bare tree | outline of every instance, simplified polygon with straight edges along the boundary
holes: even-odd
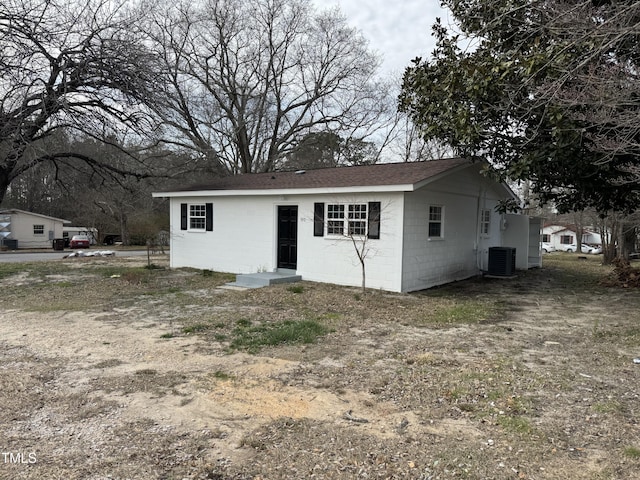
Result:
[[[152,130],[147,112],[142,106],[157,89],[153,55],[143,46],[135,26],[141,12],[125,7],[126,2],[105,0],[5,0],[0,5],[0,203],[12,181],[38,164],[49,162],[57,165],[62,162],[81,161],[96,172],[128,173],[92,158],[63,148],[51,138],[57,131],[78,132],[101,140],[133,128],[139,140],[145,131]]]
[[[444,144],[434,140],[426,140],[421,136],[421,131],[413,122],[409,116],[403,113],[398,114],[395,136],[390,146],[390,150],[394,156],[404,162],[421,161],[434,159],[445,158],[453,156],[453,151]]]
[[[325,218],[324,204],[320,210],[315,210],[313,215],[314,229],[318,226],[323,230],[319,234],[324,235],[325,232],[330,238],[336,238],[336,244],[348,240],[352,246],[361,271],[361,284],[362,292],[366,294],[367,263],[369,259],[375,256],[378,252],[376,245],[381,235],[380,227],[384,211],[389,208],[389,203],[384,204],[379,201],[370,201],[360,198],[340,198],[328,204]]]
[[[385,87],[373,77],[379,65],[378,58],[369,51],[366,40],[354,29],[347,26],[345,19],[337,10],[316,13],[309,0],[185,0],[168,4],[154,17],[153,33],[157,48],[164,61],[169,86],[164,93],[165,102],[157,108],[165,123],[165,141],[177,147],[195,150],[202,156],[218,164],[222,171],[233,174],[274,170],[299,141],[311,132],[330,131],[344,138],[366,139],[394,115],[394,104],[388,100]]]

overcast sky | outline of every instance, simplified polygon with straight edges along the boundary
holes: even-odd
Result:
[[[436,17],[441,16],[446,24],[447,14],[441,8],[438,0],[312,0],[319,9],[332,7],[337,5],[347,18],[350,25],[359,29],[369,41],[372,49],[383,56],[382,73],[402,75],[405,67],[409,65],[412,59],[418,56],[427,57],[433,51],[434,43],[431,34],[431,26],[434,22]]]

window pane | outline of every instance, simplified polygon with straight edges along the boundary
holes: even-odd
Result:
[[[335,235],[344,235],[344,218],[345,206],[337,204],[331,204],[327,206],[327,233]]]
[[[328,205],[328,211],[327,209],[328,218],[331,219],[343,219],[344,217],[344,205]]]
[[[190,205],[190,212],[191,216],[204,216],[206,211],[206,208],[204,204],[202,205]]]
[[[367,204],[352,204],[348,206],[348,231],[349,235],[366,235]]]
[[[205,227],[205,219],[203,218],[191,218],[190,224],[190,228],[195,229],[204,229]]]
[[[341,220],[329,220],[328,222],[327,229],[327,233],[330,234],[341,235],[343,234],[344,222]]]
[[[204,230],[206,226],[206,205],[204,204],[189,205],[189,229],[200,229]]]
[[[431,237],[442,237],[442,216],[443,206],[429,206],[428,236]]]
[[[430,206],[429,209],[429,220],[432,221],[441,221],[442,215],[442,207],[438,206]]]
[[[480,233],[483,235],[487,235],[489,234],[490,222],[490,217],[491,211],[487,209],[483,209],[481,212],[481,220]]]
[[[350,221],[349,224],[349,234],[352,235],[365,235],[366,233],[366,222],[364,221]]]
[[[354,205],[349,205],[349,219],[366,219],[366,211],[367,207],[366,204],[356,204]]]
[[[429,225],[429,231],[428,236],[431,237],[440,237],[441,235],[441,224],[438,222],[430,222]]]

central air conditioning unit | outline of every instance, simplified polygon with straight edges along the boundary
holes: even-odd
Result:
[[[516,249],[512,247],[490,247],[489,251],[488,274],[495,276],[511,276],[515,274],[516,256]]]

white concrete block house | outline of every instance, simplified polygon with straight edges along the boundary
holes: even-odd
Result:
[[[367,287],[400,292],[414,291],[474,276],[487,269],[489,247],[516,245],[517,267],[540,266],[540,225],[536,222],[531,236],[529,218],[518,215],[499,215],[495,209],[499,201],[516,197],[508,187],[481,174],[482,165],[459,158],[420,162],[332,168],[302,171],[239,175],[215,179],[208,183],[168,192],[156,192],[153,196],[170,198],[170,261],[172,267],[190,267],[237,273],[273,272],[280,268],[293,270],[305,280],[355,286],[361,285],[361,270],[351,240],[344,232],[355,232],[360,240],[364,234],[370,251],[367,261]]]
[[[17,246],[19,249],[28,248],[52,248],[52,241],[56,238],[62,238],[63,232],[63,225],[72,223],[70,221],[37,213],[16,209],[0,209],[0,243],[9,245],[11,240],[17,241]]]
[[[576,245],[577,233],[578,228],[573,225],[558,225],[550,224],[544,226],[542,232],[542,241],[553,245],[556,249],[561,250],[564,245]],[[596,232],[593,227],[583,227],[582,243],[590,245],[602,245],[602,238],[600,233]]]

